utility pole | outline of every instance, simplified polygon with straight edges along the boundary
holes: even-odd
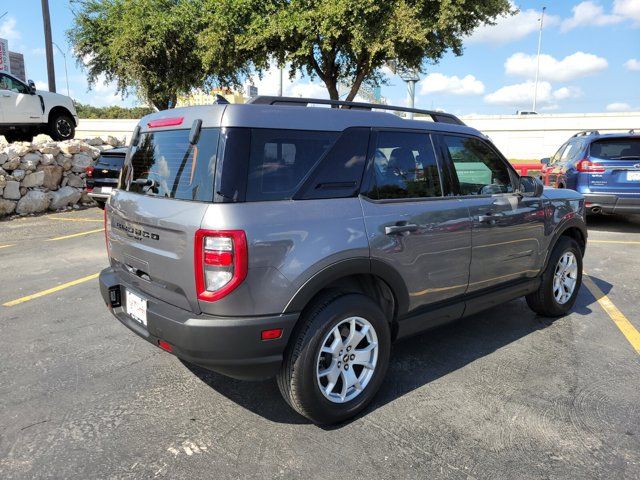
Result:
[[[538,42],[537,55],[537,60],[533,99],[532,111],[536,111],[537,96],[537,92],[539,76],[540,55],[541,51],[541,43],[543,26],[544,14],[547,7],[543,7],[541,16],[539,20],[540,22]]]
[[[415,88],[416,84],[420,79],[419,75],[417,71],[413,69],[404,69],[399,72],[400,78],[407,83],[408,105],[411,109],[415,107]],[[413,112],[407,112],[407,119],[413,119],[414,117]]]
[[[53,51],[50,16],[48,0],[41,0],[43,21],[45,40],[45,45],[47,68],[49,91],[54,93],[56,92],[55,73],[54,66]]]

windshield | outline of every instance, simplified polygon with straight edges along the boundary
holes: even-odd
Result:
[[[592,143],[590,149],[590,156],[602,159],[619,160],[635,160],[640,159],[640,138],[621,138],[617,139],[603,139]]]
[[[190,129],[168,130],[144,133],[139,138],[138,145],[132,148],[130,165],[127,166],[126,181],[128,191],[157,197],[213,202],[214,178],[220,128],[209,128],[202,131],[197,145],[190,145],[189,140]]]

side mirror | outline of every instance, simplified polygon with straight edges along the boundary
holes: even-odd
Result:
[[[520,179],[518,191],[521,195],[528,197],[540,197],[543,192],[543,185],[540,180],[534,177],[530,176],[521,176]]]
[[[36,93],[36,87],[34,82],[32,81],[34,80],[28,80],[28,85],[30,90],[30,94],[33,95],[37,94]]]
[[[549,165],[550,161],[550,159],[549,157],[545,157],[540,160],[540,163],[544,165]]]

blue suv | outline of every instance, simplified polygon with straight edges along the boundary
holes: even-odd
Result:
[[[542,172],[545,185],[576,190],[585,196],[587,212],[593,214],[603,213],[632,214],[640,213],[640,136],[631,130],[627,133],[601,134],[597,131],[583,131],[574,135],[550,158],[540,160],[544,165]]]

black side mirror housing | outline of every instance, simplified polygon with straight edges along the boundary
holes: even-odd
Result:
[[[28,80],[28,85],[30,90],[30,94],[33,95],[37,94],[36,93],[36,87],[34,82],[32,81],[34,80]]]
[[[518,192],[523,196],[530,197],[539,197],[542,195],[544,187],[541,181],[537,178],[530,176],[521,176],[520,179]]]
[[[544,165],[549,165],[550,161],[550,159],[549,157],[545,157],[540,160],[540,163]]]

